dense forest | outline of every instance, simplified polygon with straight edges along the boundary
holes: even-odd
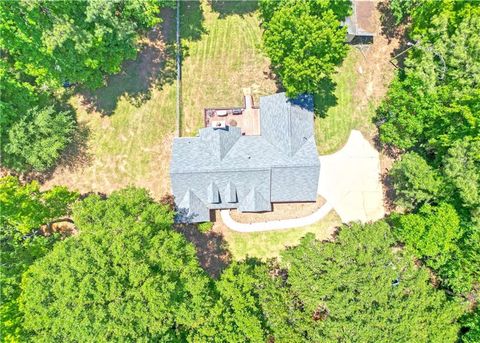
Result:
[[[0,179],[0,225],[1,339],[6,342],[45,341],[280,342],[480,342],[480,131],[480,3],[465,1],[391,0],[390,7],[399,25],[405,28],[405,51],[387,95],[377,111],[378,138],[385,152],[395,154],[396,160],[388,175],[394,188],[397,211],[377,223],[343,225],[332,242],[319,242],[311,234],[304,237],[298,246],[286,248],[279,259],[232,262],[216,279],[201,268],[194,246],[175,227],[173,206],[153,200],[146,189],[128,188],[109,194],[79,194],[62,186],[41,191],[38,181],[26,182],[12,175]],[[15,172],[44,171],[53,166],[77,129],[74,114],[64,97],[73,83],[92,88],[101,86],[106,75],[118,72],[123,61],[135,57],[137,37],[158,22],[159,7],[175,5],[170,1],[108,1],[104,0],[48,2],[0,2],[1,145],[2,165]],[[346,53],[340,21],[351,12],[347,2],[327,1],[261,0],[259,6],[264,32],[264,49],[288,94],[315,92],[331,75]],[[60,221],[72,230],[57,230]]]

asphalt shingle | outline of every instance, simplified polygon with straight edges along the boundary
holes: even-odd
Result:
[[[283,93],[260,97],[260,112],[261,136],[242,136],[240,128],[236,127],[216,128],[209,127],[201,129],[198,137],[178,138],[174,139],[170,169],[173,195],[183,203],[187,193],[191,192],[189,198],[197,197],[194,202],[195,206],[202,204],[206,209],[241,208],[254,212],[271,210],[271,202],[280,201],[315,201],[320,165],[313,134],[313,97],[306,95],[290,101]],[[193,222],[203,221],[206,212],[202,210],[200,215],[191,217]]]

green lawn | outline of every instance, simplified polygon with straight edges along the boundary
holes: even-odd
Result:
[[[79,146],[80,153],[71,157],[69,163],[56,169],[51,179],[46,183],[45,188],[57,184],[66,185],[83,193],[92,191],[106,193],[131,185],[148,188],[154,197],[160,197],[169,190],[168,166],[170,158],[170,145],[175,129],[175,87],[174,83],[175,59],[172,53],[172,37],[175,37],[175,10],[162,10],[163,23],[140,41],[142,46],[136,60],[125,62],[119,74],[108,77],[106,86],[93,91],[81,90],[71,98],[71,104],[75,107],[80,128],[83,133],[83,142]]]
[[[275,82],[263,74],[269,71],[269,61],[261,52],[261,38],[262,32],[259,26],[259,20],[254,1],[214,2],[214,9],[208,2],[204,0],[199,7],[197,2],[182,2],[182,45],[184,52],[182,91],[183,104],[182,135],[191,136],[196,134],[199,128],[203,126],[203,108],[219,106],[219,107],[236,106],[243,104],[243,88],[249,88],[257,101],[260,95],[272,94],[276,92]],[[201,15],[203,18],[202,25],[199,24]]]
[[[276,231],[249,233],[242,233],[230,230],[226,228],[222,230],[224,237],[228,244],[228,248],[235,260],[240,260],[249,257],[255,257],[263,260],[274,257],[278,257],[280,253],[285,247],[298,245],[300,239],[308,233],[314,233],[318,240],[322,240],[329,239],[335,228],[341,225],[341,221],[338,215],[332,210],[324,219],[317,223],[310,226],[299,228]]]
[[[365,104],[365,95],[363,92],[363,84],[359,84],[361,80],[361,76],[356,68],[359,61],[363,56],[357,49],[351,48],[346,58],[333,77],[335,84],[333,95],[328,93],[324,96],[316,96],[315,100],[315,104],[323,113],[315,118],[315,131],[317,146],[320,154],[329,154],[338,150],[345,144],[352,129],[358,129],[368,136],[372,136],[375,129],[372,119],[374,115],[374,105],[369,103]]]

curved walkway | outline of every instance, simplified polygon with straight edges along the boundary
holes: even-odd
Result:
[[[313,224],[317,222],[328,214],[333,208],[331,204],[327,201],[323,206],[313,213],[307,216],[300,218],[280,220],[264,222],[248,223],[241,223],[234,221],[230,215],[230,210],[221,210],[221,217],[225,225],[234,231],[243,232],[250,232],[269,231],[296,228]]]

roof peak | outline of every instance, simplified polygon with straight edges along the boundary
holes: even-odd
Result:
[[[304,94],[292,99],[288,98],[285,93],[277,93],[277,94],[266,96],[260,98],[260,114],[262,135],[273,145],[279,148],[290,157],[294,155],[314,133],[313,126],[313,97],[308,94]]]
[[[218,128],[208,127],[200,129],[199,137],[208,145],[215,156],[219,159],[223,159],[233,146],[238,141],[241,136],[241,128],[228,126],[224,128]]]

